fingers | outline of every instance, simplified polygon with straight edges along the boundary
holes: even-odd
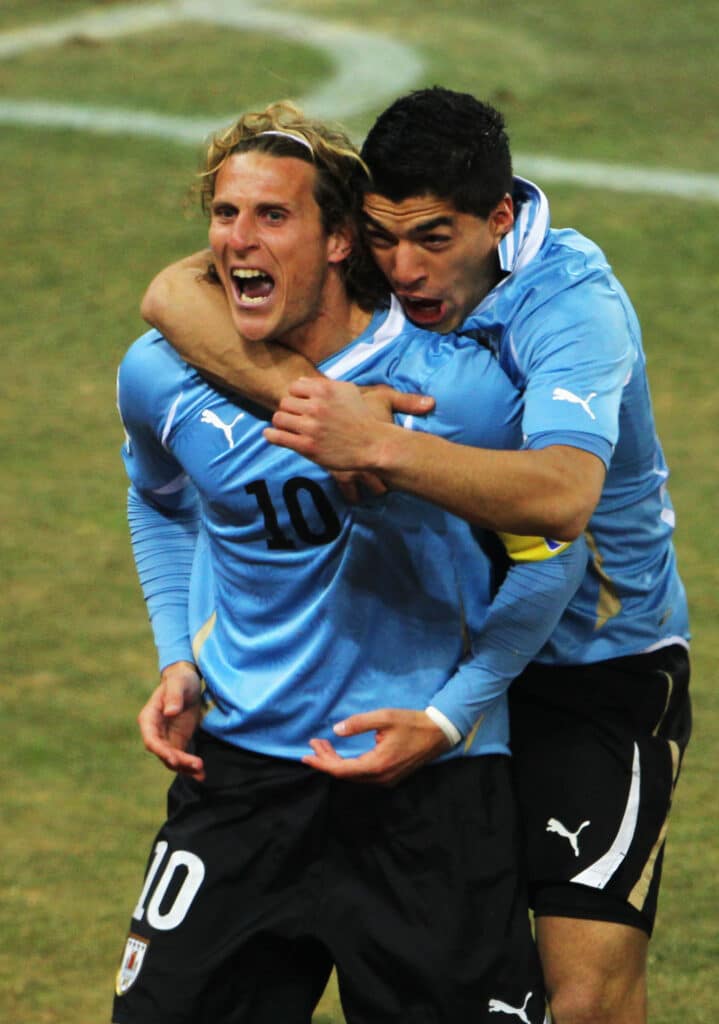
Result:
[[[361,498],[360,482],[357,474],[343,471],[334,471],[333,475],[339,487],[345,501],[349,504],[358,504]]]
[[[290,448],[305,456],[310,457],[315,445],[316,421],[306,414],[310,411],[307,399],[284,397],[278,409],[273,415],[270,427],[265,428],[263,435],[268,442],[276,445]]]
[[[369,491],[369,493],[375,496],[381,496],[388,493],[389,489],[385,484],[380,477],[373,473],[365,471],[357,474],[358,482]]]
[[[205,781],[204,763],[201,758],[173,747],[168,743],[160,741],[155,741],[151,744],[145,743],[147,750],[156,756],[170,771],[191,777],[197,781]]]
[[[314,739],[309,741],[314,753],[301,758],[304,763],[335,778],[362,782],[371,782],[380,784],[384,781],[382,776],[383,766],[374,750],[355,758],[344,758],[339,755],[329,741],[322,739]]]
[[[148,740],[152,741],[157,733],[159,737],[160,728],[164,718],[163,710],[164,706],[164,685],[159,685],[138,715],[138,722],[143,740],[146,746]]]
[[[289,385],[287,394],[302,398],[306,398],[322,395],[330,391],[333,387],[338,386],[339,382],[331,382],[323,377],[319,376],[317,377],[299,377]]]
[[[337,767],[345,763],[347,759],[341,757],[336,751],[330,741],[323,739],[312,739],[309,746],[313,749],[315,758],[320,760],[325,764],[331,764]],[[306,755],[310,757],[313,755]]]
[[[201,758],[188,753],[184,750],[173,745],[166,733],[166,721],[164,717],[155,713],[146,707],[138,717],[141,735],[145,748],[162,762],[169,770],[190,776],[198,781],[203,781],[205,777],[204,766]]]
[[[370,750],[354,758],[342,758],[327,740],[313,740],[311,744],[314,754],[305,759],[305,763],[336,777],[383,785],[393,785],[432,760],[450,747],[442,730],[423,712],[404,709],[380,709],[352,716],[336,724],[334,731],[338,736],[347,737],[373,731],[375,735],[375,746]]]
[[[366,471],[359,472],[335,470],[332,474],[347,504],[358,504],[367,493],[374,496],[381,496],[387,493],[389,489],[377,475]]]
[[[433,409],[436,403],[433,397],[428,395],[414,394],[406,393],[392,389],[388,389],[391,408],[395,412],[413,415],[425,415]]]
[[[138,723],[145,748],[157,757],[169,769],[192,777],[200,781],[204,779],[203,759],[187,752],[187,747],[200,719],[200,678],[195,666],[189,662],[177,662],[163,669],[160,685],[156,688],[138,716]]]
[[[282,398],[278,406],[278,410],[287,414],[296,416],[300,416],[307,412],[310,405],[310,401],[308,397],[301,397],[288,394]]]
[[[294,412],[280,409],[272,416],[272,427],[278,430],[289,432],[298,433],[302,431],[307,432],[314,430],[316,426],[315,421],[310,418],[298,412]]]
[[[308,458],[312,458],[314,443],[313,439],[298,433],[287,430],[278,429],[274,427],[268,427],[263,430],[263,436],[270,443],[279,446],[291,449],[300,454]]]
[[[392,725],[396,719],[395,713],[389,709],[381,709],[375,711],[357,714],[349,717],[342,721],[335,724],[333,731],[340,736],[350,736],[372,731],[382,730]]]
[[[435,401],[431,396],[419,394],[411,394],[396,390],[386,385],[372,385],[361,388],[363,398],[371,408],[373,414],[377,419],[391,421],[394,413],[399,413],[423,416],[432,411],[435,405]]]

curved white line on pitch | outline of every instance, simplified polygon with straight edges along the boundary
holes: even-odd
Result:
[[[60,44],[80,35],[97,38],[112,38],[180,22],[199,22],[270,33],[319,50],[332,62],[334,72],[331,78],[297,100],[308,113],[321,118],[349,117],[379,106],[416,83],[424,70],[423,62],[414,50],[382,35],[334,24],[314,17],[258,8],[256,4],[239,0],[177,0],[149,5],[128,5],[100,11],[95,10],[53,23],[0,34],[0,58],[14,56],[36,48]],[[168,139],[177,127],[183,142],[185,127],[201,124],[212,130],[233,117],[232,113],[214,120],[173,118],[147,111],[141,114],[154,119],[158,126],[165,122],[168,129],[163,133]],[[5,101],[0,106],[0,118],[17,123],[26,103]],[[66,125],[70,105],[58,105],[58,119]],[[136,112],[128,109],[125,113],[129,131]],[[34,117],[40,109],[39,103],[31,103],[29,116]],[[117,125],[122,111],[113,110],[114,120]],[[44,109],[49,113],[55,105],[47,103]],[[88,126],[97,112],[84,120]]]
[[[335,66],[335,74],[324,84],[297,100],[311,115],[329,118],[347,118],[378,106],[416,84],[423,71],[422,61],[412,50],[380,35],[336,25],[309,16],[286,14],[271,10],[260,11],[242,0],[176,0],[148,5],[125,5],[108,10],[95,10],[50,24],[0,34],[0,59],[43,46],[57,45],[79,34],[107,38],[148,30],[179,21],[197,21],[268,32],[322,50]],[[184,118],[148,111],[91,107],[38,100],[0,100],[0,122],[80,130],[103,134],[123,134],[156,137],[183,144],[197,144],[233,116],[210,118]],[[546,182],[557,182],[637,193],[666,194],[693,200],[719,201],[719,175],[567,160],[519,153],[514,162],[522,174]]]

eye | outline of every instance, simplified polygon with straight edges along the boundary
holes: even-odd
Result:
[[[270,208],[265,210],[263,216],[268,223],[272,225],[278,225],[283,223],[287,218],[287,214],[284,210],[276,208]]]
[[[379,230],[371,227],[365,227],[365,235],[368,242],[373,248],[390,248],[394,243],[393,239]]]
[[[421,237],[421,244],[426,247],[432,249],[442,248],[444,246],[449,244],[451,240],[451,236],[444,234],[429,234]]]
[[[235,208],[229,204],[218,203],[218,204],[212,207],[212,217],[216,220],[223,220],[232,219],[237,212]]]

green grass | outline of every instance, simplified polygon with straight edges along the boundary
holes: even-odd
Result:
[[[126,483],[118,454],[122,436],[114,405],[114,372],[125,347],[143,328],[137,310],[144,285],[160,265],[201,244],[205,223],[186,201],[198,152],[158,141],[3,126],[0,147],[5,185],[0,200],[5,257],[0,296],[0,436],[4,473],[0,501],[3,583],[0,646],[5,673],[0,758],[3,792],[0,871],[0,1019],[19,1024],[91,1024],[108,1019],[112,981],[150,840],[162,814],[167,774],[141,748],[134,718],[156,677],[154,653],[129,550],[123,509]],[[713,1024],[719,1017],[717,946],[716,803],[718,704],[712,675],[719,656],[719,457],[716,446],[716,323],[718,207],[711,204],[549,185],[554,224],[576,226],[602,244],[635,301],[643,323],[658,424],[672,470],[672,492],[679,519],[677,547],[692,606],[696,725],[673,811],[657,931],[650,950],[653,1024]],[[671,9],[665,3],[606,4],[529,4],[449,0],[441,14],[434,3],[291,0],[290,7],[403,37],[421,50],[428,63],[427,79],[489,96],[506,111],[516,151],[711,171],[719,166],[719,91],[713,55],[719,17],[713,2]],[[241,97],[299,95],[326,72],[325,57],[269,37],[204,29],[189,37],[173,29],[90,47],[77,45],[0,63],[2,96],[32,96],[188,114],[226,114]],[[5,0],[0,29],[84,10],[82,3]],[[325,1024],[342,1020],[332,988],[316,1017]]]
[[[222,122],[237,109],[248,109],[273,97],[280,98],[305,90],[330,72],[329,61],[308,46],[286,43],[279,48],[276,42],[251,31],[240,32],[190,23],[185,23],[108,41],[79,33],[60,46],[34,50],[0,63],[0,91],[6,98],[30,99],[50,96],[57,102],[140,109],[150,107],[153,111],[180,116],[217,116]],[[186,69],[196,62],[198,52],[208,57],[207,66],[200,75],[187,76]]]
[[[456,0],[442,5],[414,0],[398,0],[390,6],[382,0],[369,0],[361,5],[366,25],[403,39],[420,49],[428,64],[425,84],[443,84],[478,95],[496,104],[508,117],[515,151],[541,152],[559,156],[712,171],[717,168],[716,151],[719,138],[719,111],[715,70],[719,9],[706,0],[671,10],[665,0],[636,0],[630,7],[616,0],[599,5],[590,0],[550,0],[526,4],[515,0]],[[358,4],[349,0],[315,0],[311,13],[356,24]],[[303,10],[303,0],[287,0],[283,6]]]

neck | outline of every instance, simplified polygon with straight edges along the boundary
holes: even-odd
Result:
[[[316,364],[336,353],[345,347],[365,330],[373,314],[364,311],[348,298],[343,284],[339,277],[333,277],[319,307],[310,320],[277,340],[286,347],[291,348]]]
[[[479,282],[479,287],[471,306],[467,311],[465,317],[482,302],[486,297],[508,274],[501,269],[498,253],[495,252],[493,259],[491,260],[484,280]]]

